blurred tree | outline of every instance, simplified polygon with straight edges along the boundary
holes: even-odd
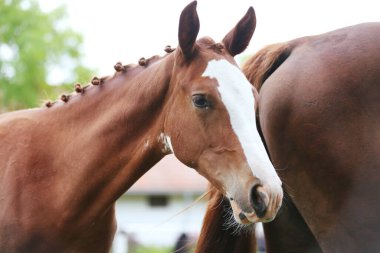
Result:
[[[56,72],[64,73],[68,78],[61,81],[67,84],[77,81],[88,81],[90,77],[90,70],[82,66],[81,59],[82,55],[80,50],[82,41],[82,37],[71,29],[67,27],[67,20],[66,9],[62,6],[48,13],[43,12],[35,0],[0,0],[0,111],[18,109],[28,107],[33,107],[39,105],[43,100],[56,95],[62,87],[48,85],[47,80],[53,79]]]

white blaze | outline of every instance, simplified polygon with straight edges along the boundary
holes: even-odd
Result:
[[[243,150],[248,163],[254,175],[268,184],[281,183],[269,159],[256,127],[256,121],[254,105],[255,104],[252,87],[251,85],[239,68],[233,65],[227,61],[223,60],[211,60],[208,64],[202,76],[216,79],[219,85],[218,90],[221,96],[221,99],[225,106],[229,114],[232,128],[238,138]]]

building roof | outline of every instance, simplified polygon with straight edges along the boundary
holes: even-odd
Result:
[[[177,160],[173,154],[166,156],[158,163],[153,167],[142,177],[128,190],[128,194],[175,194],[188,192],[191,193],[204,193],[207,189],[208,181],[200,175],[193,169],[186,166]]]

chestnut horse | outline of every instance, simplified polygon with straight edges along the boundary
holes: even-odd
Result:
[[[198,171],[230,199],[238,222],[245,223],[273,219],[282,202],[282,191],[281,182],[271,164],[257,130],[251,127],[255,120],[254,103],[254,91],[232,57],[247,48],[255,27],[255,16],[252,7],[219,44],[207,37],[196,40],[199,29],[199,23],[195,2],[191,2],[181,13],[178,33],[179,47],[173,51],[168,47],[166,56],[140,60],[139,65],[114,65],[117,72],[113,77],[92,80],[92,85],[85,88],[77,85],[75,94],[61,96],[61,102],[47,103],[48,107],[7,113],[0,116],[0,252],[109,252],[116,226],[114,210],[116,200],[151,167],[167,154],[174,153],[179,160]]]
[[[334,252],[380,252],[380,198],[380,23],[368,23],[341,29],[317,36],[304,37],[287,42],[269,46],[260,51],[245,63],[243,71],[258,90],[260,95],[258,123],[271,158],[284,185],[284,190],[289,196],[274,221],[264,224],[267,252],[275,253]],[[244,239],[235,236],[220,234],[223,220],[212,220],[212,216],[219,216],[228,211],[218,208],[209,208],[202,232],[202,237],[197,252],[214,252],[212,243],[222,237],[224,244],[232,244]],[[247,248],[238,252],[254,252]],[[234,252],[220,250],[216,252]]]

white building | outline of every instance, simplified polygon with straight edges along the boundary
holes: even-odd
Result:
[[[127,249],[127,236],[132,237],[139,243],[146,245],[165,246],[173,246],[182,232],[195,237],[199,234],[207,203],[207,197],[193,205],[193,203],[197,198],[207,191],[207,181],[194,170],[183,165],[172,155],[166,157],[145,174],[134,186],[117,201],[117,205],[116,211],[118,226],[118,231],[115,237],[113,253],[125,253]]]

